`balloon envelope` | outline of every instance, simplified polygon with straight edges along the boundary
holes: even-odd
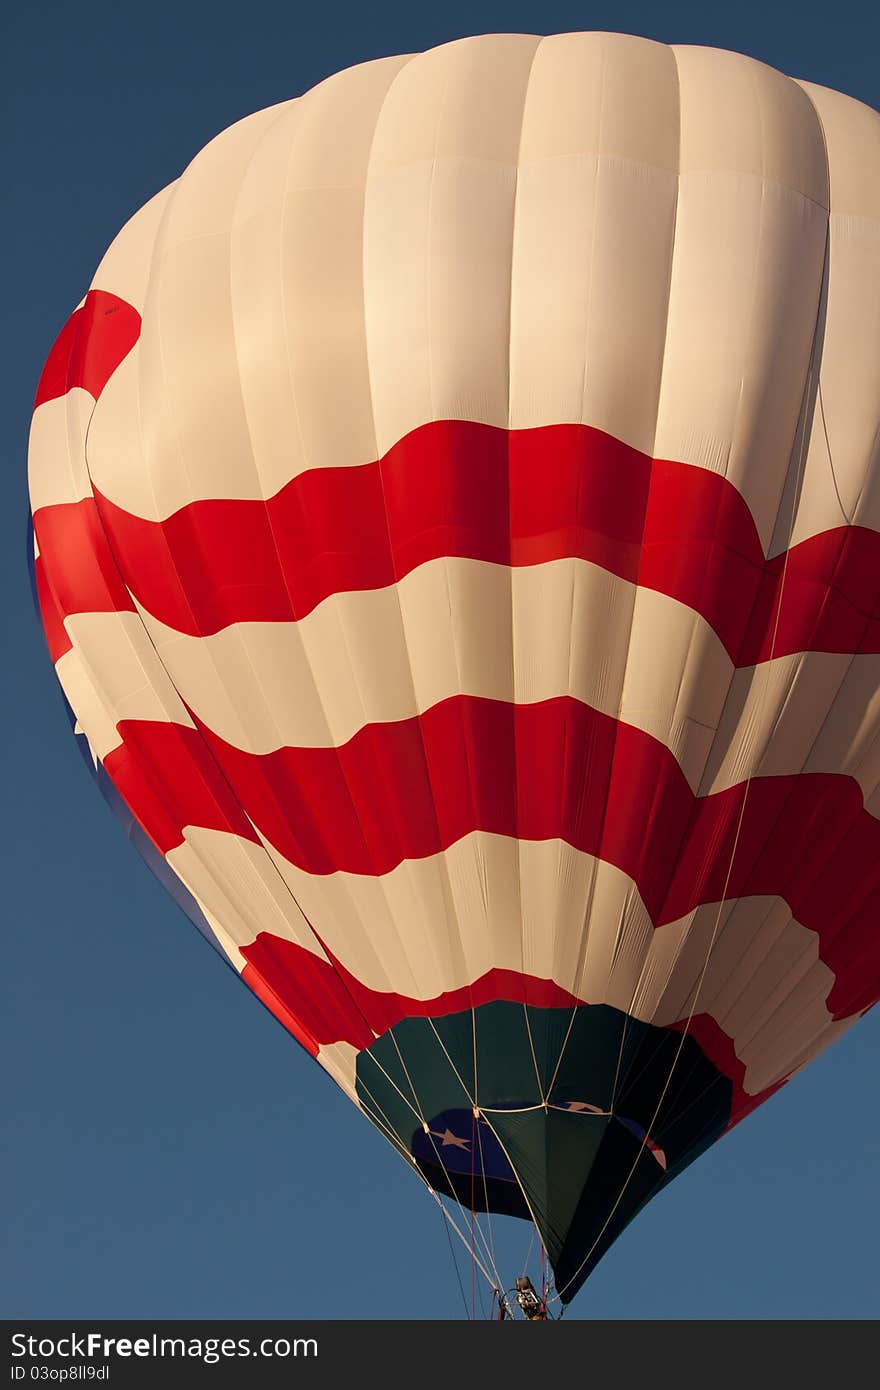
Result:
[[[37,392],[29,455],[36,586],[50,652],[91,769],[144,855],[207,938],[438,1193],[536,1221],[566,1302],[643,1202],[846,1029],[880,994],[880,667],[880,116],[856,102],[734,54],[606,34],[488,36],[355,67],[226,130],[121,230],[52,351]]]

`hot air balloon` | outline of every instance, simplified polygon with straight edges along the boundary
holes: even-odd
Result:
[[[880,116],[862,104],[737,54],[610,34],[490,35],[357,66],[226,129],[120,231],[51,351],[36,396],[29,459],[36,592],[51,656],[90,769],[143,855],[206,937],[451,1210],[504,1213],[533,1221],[555,1272],[554,1306],[566,1304],[641,1206],[840,1035],[880,997]]]

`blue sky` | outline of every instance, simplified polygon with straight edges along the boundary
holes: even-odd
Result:
[[[0,1312],[5,1317],[456,1317],[463,1310],[442,1220],[421,1187],[379,1136],[239,983],[173,906],[124,840],[81,766],[31,608],[25,563],[26,440],[34,388],[51,339],[85,291],[104,248],[131,213],[172,178],[210,136],[247,113],[299,93],[340,67],[382,55],[419,49],[471,32],[615,29],[665,40],[731,47],[880,107],[877,6],[845,0],[829,7],[784,3],[692,4],[459,3],[302,6],[280,0],[49,3],[8,10],[2,22],[5,316],[1,417],[7,483],[2,528],[5,758],[2,801],[4,894],[3,1055],[6,1060],[5,1265]],[[585,1318],[866,1318],[878,1316],[880,1013],[878,1009],[650,1205],[607,1256],[567,1316]],[[512,1277],[525,1244],[520,1228],[499,1238]]]

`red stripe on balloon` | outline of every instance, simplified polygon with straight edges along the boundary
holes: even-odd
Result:
[[[72,643],[64,626],[64,620],[49,583],[42,555],[35,557],[34,572],[38,606],[46,640],[53,663],[71,649]]]
[[[501,1000],[542,1008],[568,1008],[590,1003],[550,981],[507,969],[492,969],[471,984],[426,1000],[372,989],[359,982],[338,960],[327,961],[296,943],[262,932],[253,943],[241,948],[247,962],[241,976],[276,1017],[315,1057],[322,1046],[344,1041],[360,1051],[406,1017],[438,1018]],[[733,1085],[731,1125],[741,1119],[779,1087],[780,1083],[752,1097],[743,1090],[745,1067],[736,1055],[732,1041],[712,1017],[703,1014],[671,1026],[693,1038],[709,1059]]]
[[[134,307],[114,294],[99,290],[90,290],[83,304],[68,319],[55,341],[44,366],[36,392],[34,409],[76,387],[84,389],[97,399],[109,378],[137,341],[141,327],[141,317]]]
[[[40,553],[37,563],[38,584],[47,595],[51,606],[45,610],[41,606],[49,649],[54,663],[72,645],[62,623],[65,617],[78,613],[135,611],[135,605],[120,575],[116,560],[108,544],[94,499],[90,497],[81,501],[41,508],[34,514],[33,525]]]
[[[331,593],[387,586],[429,559],[455,555],[521,566],[574,555],[689,605],[711,624],[738,665],[801,650],[869,652],[880,651],[880,536],[862,527],[836,527],[766,561],[747,503],[727,480],[709,470],[649,457],[592,427],[566,424],[513,432],[470,422],[444,421],[416,429],[378,461],[358,467],[314,470],[297,477],[268,502],[213,500],[195,502],[162,523],[144,521],[99,497],[102,514],[127,585],[154,617],[190,635],[207,635],[237,621],[301,618]],[[79,386],[97,397],[139,336],[142,319],[135,308],[114,294],[94,289],[66,323],[51,350],[38,385],[35,407]],[[94,527],[92,499],[38,511],[41,546],[68,575],[56,605],[62,618],[73,612],[105,611],[110,594],[96,589],[79,540]]]
[[[320,979],[316,991],[312,972],[304,970],[300,987],[292,992],[285,988],[285,982],[270,971],[262,973],[250,964],[246,964],[242,972],[242,978],[274,1016],[313,1057],[317,1057],[321,1044],[304,1020],[322,1020],[331,1018],[335,992],[331,983]]]
[[[383,875],[405,860],[434,856],[475,830],[526,840],[561,839],[632,877],[656,926],[676,920],[701,905],[753,895],[782,896],[801,925],[817,932],[821,956],[838,977],[829,1007],[851,1013],[877,998],[877,970],[842,977],[875,933],[880,906],[880,822],[865,810],[859,785],[850,777],[830,774],[764,777],[703,797],[694,796],[671,751],[657,739],[566,696],[527,706],[456,696],[409,720],[367,726],[340,748],[288,748],[260,756],[234,748],[203,727],[198,731],[162,723],[124,721],[118,726],[123,745],[104,764],[142,826],[164,853],[181,842],[187,825],[234,830],[253,839],[252,823],[286,859],[309,873]],[[157,797],[140,797],[140,779],[121,786],[117,767],[130,755],[155,778]]]
[[[442,422],[414,431],[376,464],[304,472],[267,502],[218,499],[194,502],[161,523],[138,518],[96,493],[101,520],[125,584],[147,611],[167,625],[189,635],[209,635],[240,621],[282,621],[302,618],[332,593],[388,587],[419,566],[440,557],[461,557],[520,567],[568,557],[582,558],[639,585],[667,594],[705,617],[739,666],[802,650],[880,652],[880,533],[850,525],[823,532],[767,560],[746,502],[726,479],[700,467],[649,458],[597,430],[569,424],[512,432],[464,422]],[[56,523],[50,506],[35,517],[60,537],[62,526],[76,524],[66,507]],[[90,595],[70,591],[68,612],[83,611]]]
[[[123,742],[102,759],[104,768],[136,819],[162,853],[183,842],[183,830],[189,825],[227,832],[257,843],[259,838],[236,796],[230,788],[205,744],[194,730],[172,723],[131,722],[127,725]]]
[[[375,1036],[384,1033],[405,1017],[439,1017],[467,1010],[494,1000],[507,1000],[541,1008],[571,1007],[577,1001],[571,993],[550,980],[544,980],[508,969],[493,968],[477,981],[426,1000],[391,992],[376,991],[363,984],[333,956],[329,961],[288,940],[263,931],[253,943],[240,948],[248,963],[243,975],[249,984],[256,973],[294,1012],[320,1046],[343,1040],[360,1049],[370,1046]]]

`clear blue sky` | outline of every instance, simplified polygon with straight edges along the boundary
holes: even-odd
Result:
[[[30,602],[25,565],[26,443],[33,389],[46,351],[119,226],[217,131],[253,110],[302,92],[336,69],[380,55],[416,50],[472,32],[616,29],[660,39],[734,48],[880,107],[880,16],[874,3],[636,3],[394,3],[299,5],[293,0],[149,0],[141,5],[109,0],[39,1],[6,10],[2,21],[4,350],[0,381],[6,499],[0,512],[3,609],[3,1054],[6,1065],[4,1204],[7,1250],[0,1314],[7,1317],[456,1317],[463,1310],[447,1241],[431,1199],[376,1132],[236,980],[171,903],[125,841],[86,775],[67,725]],[[880,1315],[880,1105],[880,1009],[700,1161],[645,1211],[614,1247],[569,1312],[573,1318],[868,1318]]]

